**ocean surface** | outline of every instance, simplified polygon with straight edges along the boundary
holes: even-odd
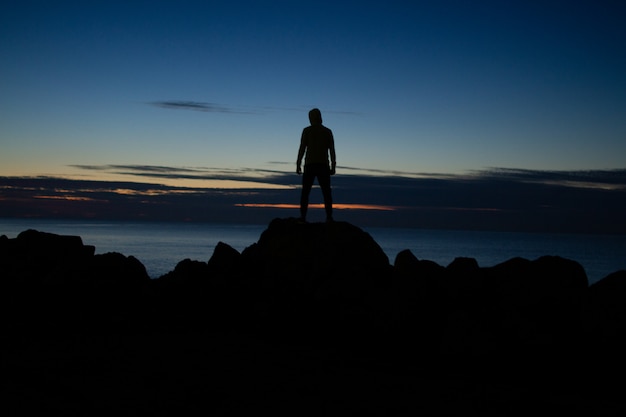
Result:
[[[591,284],[620,269],[626,269],[626,235],[599,235],[555,234],[461,231],[362,227],[381,246],[392,264],[400,250],[409,249],[419,259],[428,259],[445,267],[457,257],[473,257],[481,267],[493,266],[514,257],[520,257],[533,260],[544,255],[555,255],[578,261],[584,268]],[[0,234],[13,238],[23,231],[29,229],[59,234],[81,236],[84,244],[95,246],[97,254],[115,252],[135,257],[141,261],[153,279],[173,270],[179,261],[187,258],[206,262],[211,256],[215,247],[221,241],[240,251],[256,242],[268,225],[175,223],[24,219],[0,219]]]

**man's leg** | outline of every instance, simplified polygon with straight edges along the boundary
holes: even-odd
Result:
[[[300,205],[300,209],[301,219],[305,221],[307,212],[310,192],[316,175],[310,173],[305,167],[303,175],[302,189],[301,194]]]
[[[325,172],[318,175],[318,181],[323,194],[326,216],[327,221],[332,221],[332,194],[331,187],[330,172]]]

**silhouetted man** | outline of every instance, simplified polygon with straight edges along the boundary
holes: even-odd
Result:
[[[323,194],[327,222],[332,221],[332,200],[330,176],[335,174],[336,164],[336,159],[333,134],[330,129],[322,125],[322,117],[319,109],[315,108],[309,112],[309,118],[311,125],[303,129],[297,160],[297,173],[302,174],[301,164],[303,156],[305,156],[305,161],[300,204],[301,220],[305,222],[307,212],[310,192],[316,177]],[[329,163],[329,153],[330,155],[330,166]]]

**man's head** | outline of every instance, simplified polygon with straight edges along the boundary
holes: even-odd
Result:
[[[321,125],[322,123],[322,116],[320,110],[316,108],[313,109],[309,111],[309,119],[311,124],[314,125]]]

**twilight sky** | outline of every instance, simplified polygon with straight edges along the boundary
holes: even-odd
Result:
[[[270,162],[293,162],[309,108],[317,106],[336,135],[339,166],[447,174],[491,167],[562,170],[624,168],[626,159],[626,5],[620,1],[569,2],[451,1],[334,1],[330,2],[268,1],[24,1],[5,3],[0,14],[0,117],[0,175],[76,173],[69,165],[131,164],[197,167],[264,168]]]
[[[175,186],[242,186],[230,181],[243,174],[257,188],[269,173],[293,173],[300,135],[310,108],[319,107],[336,140],[338,173],[418,177],[449,174],[462,175],[496,168],[554,172],[625,169],[626,157],[626,4],[622,1],[328,1],[41,1],[21,0],[0,6],[0,177],[51,176],[86,180],[149,181]],[[299,182],[296,176],[287,184],[270,183],[270,187],[288,187]],[[178,175],[150,175],[165,169]]]

